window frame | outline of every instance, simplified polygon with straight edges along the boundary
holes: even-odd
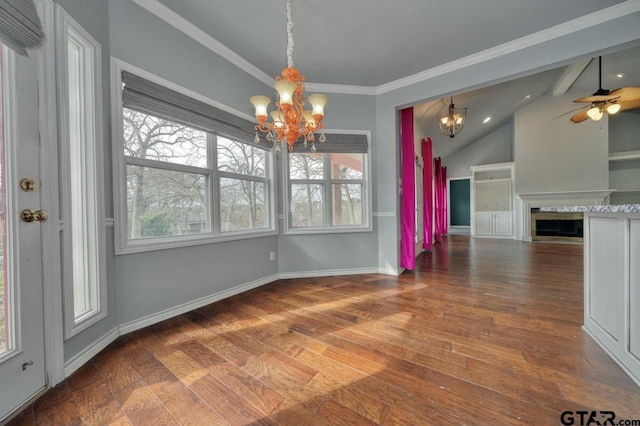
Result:
[[[284,234],[291,235],[338,233],[372,232],[372,213],[371,154],[369,148],[363,155],[363,164],[362,179],[332,179],[331,174],[330,152],[317,153],[322,154],[323,168],[323,179],[290,179],[289,160],[290,154],[283,149],[282,173],[283,179],[284,209]],[[293,184],[322,184],[324,204],[323,208],[324,220],[324,226],[293,227],[291,223],[292,218],[291,211],[291,189]],[[332,190],[334,184],[362,184],[362,217],[363,223],[359,225],[334,225],[332,213],[333,209]],[[370,147],[370,132],[354,130],[325,130],[328,140],[332,134],[350,135],[366,135],[368,146]],[[296,154],[306,154],[299,150]]]
[[[59,155],[60,159],[61,229],[61,243],[63,253],[76,255],[62,257],[64,312],[64,336],[68,339],[108,316],[106,264],[104,176],[102,93],[102,62],[101,45],[58,4],[55,9],[57,25],[56,41],[58,54],[57,66],[58,82],[60,148]],[[80,188],[75,187],[75,199],[71,179],[72,153],[79,154],[72,146],[72,130],[70,120],[70,109],[72,104],[69,94],[69,42],[73,42],[81,52],[79,59],[79,106],[84,112],[78,124],[79,137],[83,142],[80,153],[80,171],[83,181]],[[77,275],[84,275],[84,298],[91,309],[76,315],[74,294]],[[74,229],[82,233],[82,247],[77,247],[79,239],[71,234]],[[85,222],[73,225],[72,220]],[[79,189],[83,193],[77,201]],[[80,259],[82,264],[73,264]],[[78,260],[78,253],[83,254]]]
[[[265,149],[265,173],[267,204],[267,227],[259,229],[221,232],[219,184],[221,176],[231,175],[236,178],[235,174],[217,170],[217,158],[216,133],[207,132],[207,167],[190,166],[147,159],[133,159],[124,155],[124,134],[122,88],[123,89],[122,72],[127,71],[140,77],[250,121],[254,119],[229,107],[113,57],[111,61],[112,101],[113,159],[114,165],[113,179],[114,185],[114,214],[115,254],[118,255],[167,249],[278,235],[276,206],[275,161],[273,150]],[[211,227],[208,232],[165,237],[129,239],[128,232],[127,189],[127,164],[136,165],[152,165],[159,168],[189,173],[208,174],[207,187],[208,206],[206,208]],[[238,138],[220,134],[226,139],[242,143]],[[246,179],[252,176],[237,174],[237,178]]]

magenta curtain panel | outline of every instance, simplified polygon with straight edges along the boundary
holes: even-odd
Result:
[[[407,269],[411,270],[415,269],[415,172],[413,112],[413,107],[401,110],[402,175],[401,214],[401,253],[400,266]]]
[[[441,241],[442,232],[441,225],[441,213],[442,205],[441,192],[440,188],[441,188],[442,173],[441,158],[437,157],[434,161],[435,187],[435,192],[434,196],[435,200],[435,241]]]
[[[447,197],[446,178],[447,174],[446,167],[442,166],[441,158],[437,157],[435,160],[435,241],[442,241],[442,235],[446,234],[448,229]]]
[[[442,189],[441,187],[442,195],[442,234],[445,235],[448,233],[448,211],[447,188],[447,167],[443,165],[442,170]]]
[[[422,139],[422,155],[424,164],[423,173],[423,228],[423,248],[430,251],[433,247],[433,210],[434,193],[433,180],[433,154],[431,138]]]

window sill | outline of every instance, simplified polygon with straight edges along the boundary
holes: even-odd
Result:
[[[130,240],[123,244],[117,244],[115,254],[120,255],[170,249],[193,246],[248,239],[258,238],[278,235],[278,231],[274,229],[269,229],[256,232],[241,232],[220,234],[213,236],[209,234],[175,238],[162,238],[142,240]]]
[[[284,235],[305,235],[322,234],[361,233],[368,232],[372,232],[373,230],[371,226],[363,225],[365,226],[352,227],[354,226],[344,227],[336,227],[314,228],[289,228],[285,230]]]

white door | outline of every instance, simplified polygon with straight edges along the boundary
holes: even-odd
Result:
[[[46,220],[40,205],[40,190],[37,73],[36,55],[32,52],[28,58],[16,55],[7,48],[2,48],[2,60],[0,65],[2,110],[0,117],[0,187],[1,203],[0,228],[2,235],[0,246],[0,355],[0,421],[45,387],[43,312],[43,292],[41,226],[39,221]],[[23,189],[20,182],[28,178],[36,184],[34,188],[26,182]]]

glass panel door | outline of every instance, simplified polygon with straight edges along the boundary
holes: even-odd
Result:
[[[46,212],[40,207],[40,171],[37,73],[37,55],[31,54],[29,58],[18,56],[5,47],[1,47],[0,83],[0,281],[0,422],[45,387],[43,312],[43,294],[41,222],[46,220]]]

